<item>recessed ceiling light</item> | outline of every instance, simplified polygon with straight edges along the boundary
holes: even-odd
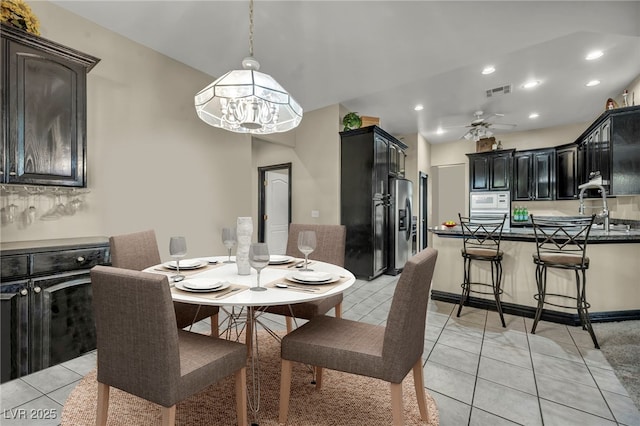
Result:
[[[482,70],[482,74],[485,75],[491,74],[496,71],[494,66],[487,66]]]
[[[599,50],[597,50],[589,53],[585,58],[587,60],[594,60],[600,58],[602,55],[603,57],[603,52]]]
[[[445,133],[445,131],[440,127],[438,127],[436,131],[436,134],[440,135]]]
[[[539,117],[539,114],[535,112],[533,114],[532,112],[529,116],[530,119],[534,119]]]
[[[588,87],[596,86],[600,84],[600,81],[598,80],[592,80],[586,83],[587,88]]]
[[[419,104],[414,107],[415,112],[416,111],[420,111],[424,109],[424,106],[420,104]]]
[[[522,87],[526,89],[534,88],[540,84],[540,81],[538,80],[533,80],[526,82]]]

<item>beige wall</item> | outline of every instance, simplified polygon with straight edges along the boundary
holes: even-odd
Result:
[[[32,225],[25,227],[18,222],[2,226],[2,241],[16,241],[115,234],[150,228],[156,229],[162,258],[168,258],[168,240],[171,235],[186,235],[190,255],[197,256],[224,250],[220,240],[219,229],[239,216],[252,214],[251,171],[251,142],[250,137],[217,130],[201,122],[193,110],[193,95],[211,81],[212,77],[199,72],[82,19],[48,2],[32,2],[31,6],[41,20],[43,37],[101,58],[101,62],[88,74],[87,179],[90,193],[84,196],[85,209],[72,216],[53,221],[36,220]],[[27,200],[17,200],[21,207],[27,202],[36,204],[41,214],[53,205],[54,198],[42,196]]]
[[[340,224],[340,164],[339,109],[338,104],[324,108],[305,113],[302,123],[296,130],[295,146],[291,147],[254,138],[253,147],[254,194],[253,200],[254,206],[253,211],[257,212],[258,207],[257,202],[257,167],[286,163],[292,163],[292,221],[297,223]],[[319,217],[315,218],[311,216],[312,209],[319,212]]]

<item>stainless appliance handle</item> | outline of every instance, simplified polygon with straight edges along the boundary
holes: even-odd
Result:
[[[406,234],[406,239],[409,240],[411,239],[412,227],[413,223],[412,222],[413,215],[412,217],[412,210],[411,199],[407,198],[405,202],[406,204],[407,225]]]

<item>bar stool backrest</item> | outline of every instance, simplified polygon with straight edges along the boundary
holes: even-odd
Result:
[[[485,216],[464,217],[458,214],[463,236],[464,253],[479,255],[494,256],[501,254],[499,248],[505,221],[507,216],[505,213],[501,218],[494,216]]]
[[[581,269],[587,268],[589,260],[586,256],[586,250],[589,234],[596,215],[587,216],[550,217],[530,215],[536,240],[537,253],[534,257],[534,262],[543,263],[547,266],[560,268]]]

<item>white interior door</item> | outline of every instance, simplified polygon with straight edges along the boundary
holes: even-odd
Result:
[[[265,205],[266,220],[265,221],[265,241],[268,245],[270,254],[285,254],[288,235],[289,188],[288,171],[284,170],[274,170],[266,172]]]

